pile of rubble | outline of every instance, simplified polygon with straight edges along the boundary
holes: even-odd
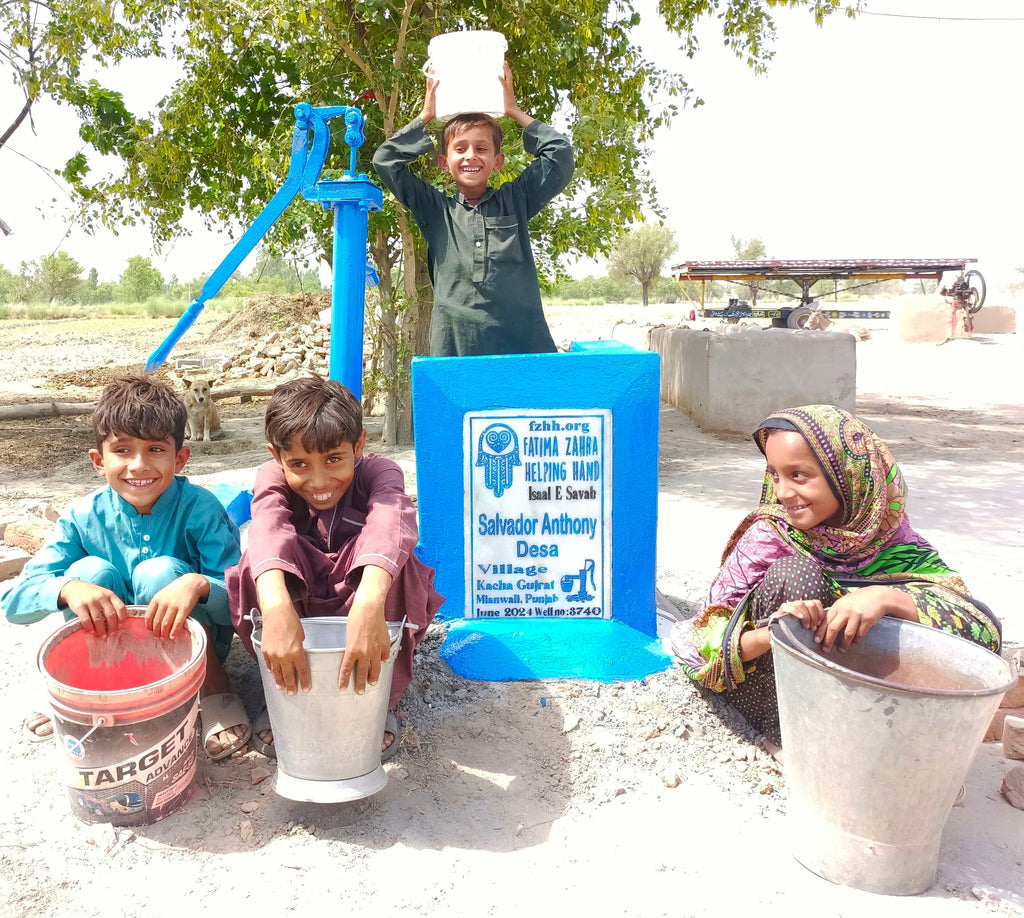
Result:
[[[249,377],[274,377],[278,379],[310,370],[322,376],[328,375],[331,326],[318,321],[311,324],[294,323],[268,333],[251,345],[226,358],[220,365],[220,375],[222,379],[239,379]]]

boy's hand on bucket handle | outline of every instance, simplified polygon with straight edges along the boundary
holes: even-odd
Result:
[[[115,630],[127,620],[127,610],[125,605],[112,591],[87,581],[73,580],[65,584],[57,599],[72,610],[81,623],[83,630],[102,638]]]
[[[299,616],[289,595],[283,570],[268,570],[256,577],[256,585],[262,619],[262,635],[261,648],[268,670],[274,678],[277,687],[294,696],[299,686],[305,693],[311,689],[311,675],[307,656],[303,647],[304,633]]]
[[[364,694],[367,684],[374,686],[378,683],[383,662],[390,656],[390,636],[385,618],[384,603],[392,581],[392,574],[379,567],[368,565],[363,568],[362,575],[349,611],[346,635],[346,647],[339,674],[339,689],[346,690],[354,673],[356,694]]]
[[[209,598],[209,582],[206,577],[196,573],[182,575],[157,593],[148,604],[145,620],[146,626],[158,637],[165,639],[177,637],[186,627],[185,623],[198,602]]]

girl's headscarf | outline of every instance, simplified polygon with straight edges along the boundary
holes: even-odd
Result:
[[[912,529],[906,515],[906,492],[900,470],[884,442],[857,417],[833,405],[815,405],[778,411],[757,427],[752,437],[763,454],[769,433],[779,429],[799,432],[816,458],[840,506],[839,525],[831,526],[822,523],[806,531],[795,528],[775,495],[771,478],[766,471],[759,506],[745,519],[726,547],[723,561],[744,531],[757,520],[767,522],[799,553],[818,561],[826,571],[878,580],[911,578],[934,581],[966,593],[963,581],[944,564],[933,547]]]

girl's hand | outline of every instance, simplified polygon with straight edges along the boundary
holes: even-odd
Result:
[[[819,600],[802,600],[783,603],[778,609],[774,616],[790,615],[797,618],[805,629],[817,629],[826,616],[826,611]]]
[[[878,621],[887,615],[917,621],[917,614],[913,598],[903,591],[881,586],[870,586],[854,590],[841,596],[828,610],[826,618],[818,624],[815,639],[825,651],[831,651],[837,639],[842,634],[838,649],[845,652],[853,642],[859,642]]]

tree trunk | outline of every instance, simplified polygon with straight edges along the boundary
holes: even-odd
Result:
[[[643,307],[648,307],[649,294],[650,282],[643,282],[642,285],[642,303]]]

